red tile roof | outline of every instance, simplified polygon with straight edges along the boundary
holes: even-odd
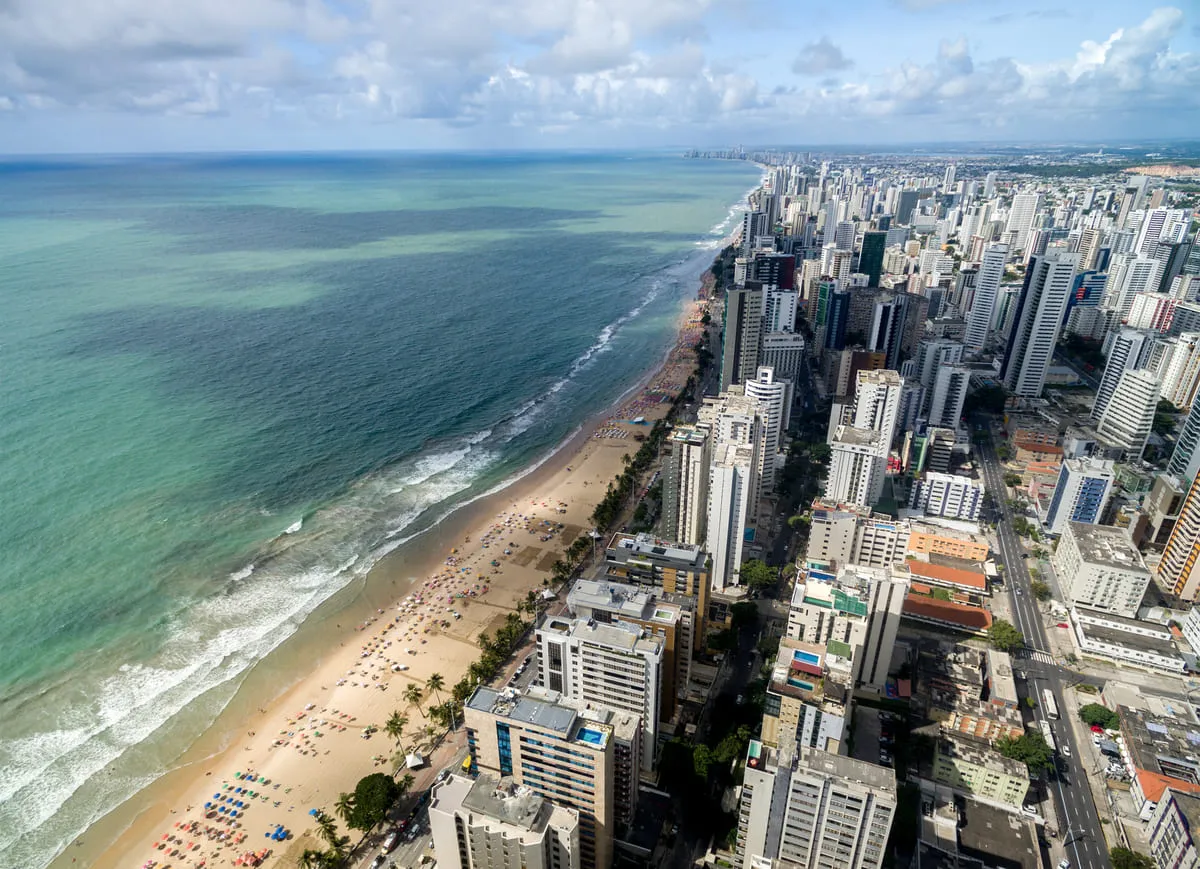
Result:
[[[951,567],[911,559],[906,562],[911,575],[922,577],[926,580],[936,584],[957,586],[985,592],[987,586],[986,577],[982,574]]]
[[[913,617],[933,620],[959,626],[966,630],[976,632],[988,630],[992,623],[992,616],[987,610],[977,607],[911,595],[906,596],[903,606],[903,614]]]

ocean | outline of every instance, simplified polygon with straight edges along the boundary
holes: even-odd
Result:
[[[653,154],[227,156],[59,159],[0,162],[0,488],[5,500],[0,549],[0,866],[43,867],[89,825],[168,768],[231,698],[246,674],[324,602],[361,579],[379,559],[464,504],[528,469],[663,357],[681,309],[760,175],[753,165]]]

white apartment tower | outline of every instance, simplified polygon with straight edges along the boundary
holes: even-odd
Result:
[[[1042,195],[1038,193],[1019,193],[1014,196],[1012,205],[1010,209],[1005,231],[1013,233],[1013,247],[1017,250],[1025,250],[1029,235],[1042,204]]]
[[[541,686],[575,700],[599,703],[611,709],[639,715],[642,719],[642,769],[649,773],[654,766],[660,710],[663,660],[663,640],[628,622],[601,623],[593,619],[550,617],[537,629],[536,638]]]
[[[1075,272],[1075,255],[1057,250],[1031,258],[1014,315],[1014,322],[1001,372],[1001,378],[1007,387],[1018,396],[1032,398],[1040,397],[1062,323]]]
[[[693,545],[702,545],[705,537],[712,439],[710,430],[693,426],[676,426],[665,441],[663,462],[663,532],[678,542]]]
[[[1126,369],[1123,373],[1109,402],[1096,427],[1097,436],[1125,450],[1133,460],[1140,458],[1152,429],[1153,419],[1159,396],[1159,379],[1153,371],[1145,369],[1139,370]]]
[[[1110,264],[1102,302],[1103,306],[1119,312],[1123,320],[1129,316],[1135,295],[1139,293],[1156,292],[1162,273],[1163,263],[1156,258],[1127,254],[1115,254]]]
[[[1125,529],[1070,522],[1067,526],[1052,557],[1055,570],[1066,597],[1072,603],[1126,618],[1135,618],[1151,580],[1151,576]]]
[[[870,507],[881,499],[886,469],[886,449],[882,447],[882,436],[876,430],[843,425],[839,425],[835,430],[831,448],[830,466],[825,489],[825,498],[835,502]]]
[[[738,826],[738,847],[743,869],[771,864],[802,869],[878,869],[882,866],[896,805],[896,780],[891,769],[806,746],[782,746],[775,751],[755,739],[749,744]]]
[[[555,803],[529,788],[485,773],[476,779],[454,774],[434,785],[429,810],[430,830],[440,865],[449,869],[506,869],[517,866],[527,869],[581,869],[579,811]]]
[[[1008,248],[1006,244],[997,243],[986,246],[978,271],[973,301],[969,312],[964,344],[970,350],[978,352],[983,349],[994,318],[996,305],[1008,255]]]
[[[710,576],[711,588],[715,591],[722,591],[739,584],[745,533],[751,514],[750,504],[757,496],[756,453],[751,446],[727,442],[718,442],[710,468],[707,519],[707,547],[713,560]]]
[[[1118,382],[1126,369],[1136,369],[1142,367],[1143,355],[1151,337],[1147,332],[1129,328],[1122,328],[1113,335],[1104,371],[1097,390],[1091,414],[1092,420],[1099,420],[1116,390]]]
[[[854,427],[873,430],[880,433],[885,458],[894,438],[904,381],[895,370],[884,370],[858,371],[856,378],[856,389],[850,423]]]
[[[928,424],[934,427],[958,429],[970,383],[970,372],[966,367],[946,365],[937,369],[928,418]]]
[[[776,462],[783,433],[790,423],[791,383],[775,378],[774,370],[768,366],[759,366],[754,380],[748,380],[743,384],[746,396],[758,401],[763,423],[761,448],[758,453],[758,502],[774,493]]]

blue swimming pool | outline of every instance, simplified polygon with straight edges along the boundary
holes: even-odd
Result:
[[[817,665],[820,663],[820,659],[819,655],[799,650],[795,650],[793,653],[793,660],[812,665]]]
[[[587,728],[581,728],[578,732],[578,738],[587,743],[594,745],[601,745],[604,741],[604,734],[599,731]]]

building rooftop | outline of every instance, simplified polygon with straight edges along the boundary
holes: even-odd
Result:
[[[902,614],[906,617],[937,622],[972,632],[981,632],[987,630],[992,624],[991,614],[986,610],[978,607],[930,598],[924,598],[908,594],[903,605]]]
[[[1139,774],[1139,780],[1147,799],[1156,800],[1166,786],[1189,791],[1200,791],[1200,726],[1195,723],[1194,716],[1175,718],[1155,716],[1123,706],[1117,708],[1125,752]],[[1157,792],[1152,797],[1148,789]]]
[[[962,760],[967,763],[999,771],[1016,778],[1027,779],[1029,773],[1024,763],[1004,756],[993,750],[984,743],[978,743],[973,740],[959,737],[944,731],[936,750],[945,757]]]
[[[694,570],[703,570],[707,555],[700,546],[669,541],[644,533],[633,535],[625,533],[618,533],[613,536],[606,552],[607,560],[624,562],[633,559],[642,559],[649,563],[671,562],[673,566],[686,565]]]
[[[670,434],[669,439],[675,442],[701,446],[708,440],[709,433],[707,429],[700,429],[693,426],[684,425],[675,427]]]
[[[1130,540],[1126,529],[1109,526],[1070,522],[1069,529],[1077,544],[1082,558],[1089,564],[1100,565],[1149,575],[1139,553]]]
[[[1032,822],[1026,818],[973,799],[963,801],[959,829],[959,855],[980,860],[980,865],[1000,869],[1038,869],[1041,865],[1040,853]]]
[[[681,606],[668,598],[676,595],[657,595],[642,590],[636,585],[606,581],[579,579],[572,586],[567,596],[568,607],[573,613],[582,610],[592,611],[597,610],[640,621],[673,624],[680,620]]]
[[[843,779],[847,781],[859,783],[875,790],[895,796],[896,790],[895,770],[846,756],[831,754],[821,750],[806,746],[801,749],[800,766],[814,772]]]
[[[538,629],[539,633],[554,633],[568,636],[575,639],[630,653],[657,654],[661,652],[663,645],[662,639],[652,635],[638,625],[621,621],[605,623],[590,619],[552,616],[546,619]]]
[[[961,587],[977,592],[987,592],[987,580],[985,574],[946,565],[933,561],[927,562],[916,559],[909,559],[904,563],[912,577],[936,585],[945,585]]]
[[[859,446],[872,446],[878,443],[880,438],[880,433],[873,429],[860,428],[846,425],[839,425],[835,431],[834,444],[843,444]]]
[[[543,812],[550,805],[546,799],[528,788],[514,784],[511,778],[498,778],[481,772],[462,801],[464,808],[496,819],[525,830],[533,830]]]
[[[1194,832],[1200,830],[1200,794],[1186,792],[1181,790],[1172,789],[1172,795],[1181,812],[1187,820],[1190,830]]]

